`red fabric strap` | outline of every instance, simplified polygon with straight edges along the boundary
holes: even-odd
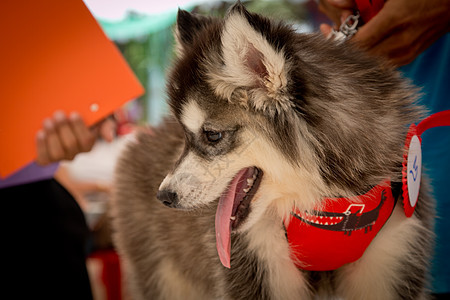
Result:
[[[385,2],[384,0],[356,0],[356,4],[360,13],[362,20],[366,23],[372,18],[380,11],[383,6]]]
[[[450,110],[445,110],[447,111],[442,111],[434,114],[426,118],[420,122],[417,126],[417,132],[419,136],[421,136],[423,132],[427,130],[435,127],[444,126],[450,126]]]

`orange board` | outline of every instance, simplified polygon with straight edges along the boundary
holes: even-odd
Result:
[[[82,0],[0,0],[0,177],[4,177],[34,160],[36,155],[35,136],[45,118],[52,116],[55,111],[61,110],[68,114],[74,111],[79,112],[87,124],[92,125],[114,111],[127,101],[142,95],[143,88],[112,41],[107,38],[85,5]]]

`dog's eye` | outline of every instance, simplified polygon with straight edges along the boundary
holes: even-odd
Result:
[[[222,138],[222,134],[221,132],[211,131],[205,131],[205,135],[208,141],[214,143],[215,143],[221,140]]]

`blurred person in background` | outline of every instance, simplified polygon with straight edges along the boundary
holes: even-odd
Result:
[[[427,107],[430,114],[450,109],[450,1],[446,0],[381,0],[382,9],[362,26],[350,41],[371,54],[386,60],[391,64],[398,67],[405,77],[410,78],[414,84],[422,89],[421,103]],[[450,185],[450,178],[449,174],[450,166],[450,127],[441,127],[425,132],[422,136],[422,146],[424,167],[431,180],[433,191],[437,204],[437,218],[435,226],[437,237],[434,260],[431,267],[432,284],[431,289],[435,299],[450,299],[450,194],[447,189]],[[327,24],[322,24],[319,29],[327,37],[333,28],[337,30],[342,22],[349,16],[355,13],[362,1],[374,6],[377,0],[320,0],[319,9],[329,17],[334,23],[333,27]]]
[[[72,113],[68,118],[62,111],[58,111],[50,118],[43,121],[43,128],[36,134],[37,160],[10,176],[0,180],[1,218],[3,254],[2,270],[5,275],[2,281],[2,293],[16,299],[32,299],[40,297],[47,299],[93,299],[86,264],[87,249],[86,244],[89,232],[82,210],[73,197],[54,177],[59,161],[73,159],[78,153],[90,151],[99,136],[108,141],[112,141],[114,137],[115,123],[110,119],[106,119],[92,128],[87,127],[78,113]]]

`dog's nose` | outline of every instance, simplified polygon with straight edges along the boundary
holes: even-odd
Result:
[[[178,198],[176,193],[169,190],[159,190],[157,193],[157,198],[165,205],[169,207],[174,207],[176,206],[178,202]]]

